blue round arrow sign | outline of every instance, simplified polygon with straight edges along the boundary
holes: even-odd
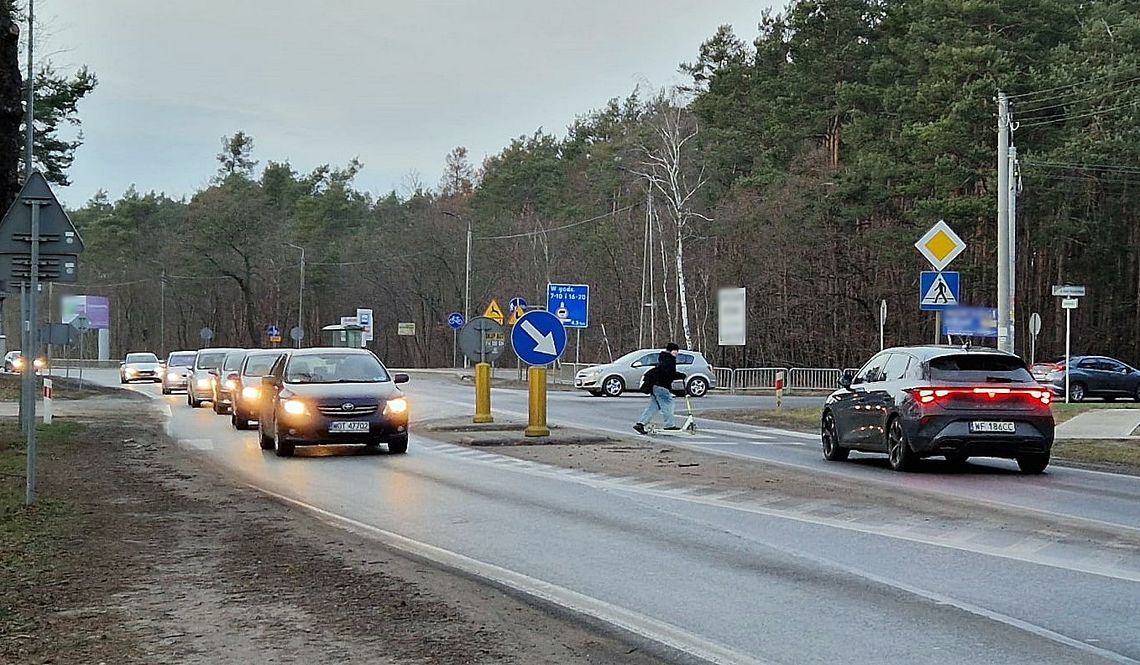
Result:
[[[567,342],[566,330],[561,321],[551,313],[539,310],[526,313],[516,322],[511,331],[512,346],[519,359],[529,365],[541,366],[549,364],[557,360],[565,350]]]

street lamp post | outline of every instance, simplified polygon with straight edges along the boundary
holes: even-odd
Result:
[[[466,223],[466,251],[465,272],[464,295],[464,321],[470,321],[470,290],[471,268],[472,246],[472,228],[470,220],[466,220],[461,216],[456,213],[444,211],[445,215],[455,218]],[[469,362],[465,356],[465,368]]]
[[[298,327],[303,333],[304,329],[303,322],[303,301],[305,277],[305,248],[292,243],[285,243],[291,247],[300,250],[300,279],[298,309]],[[295,341],[297,349],[301,347],[301,338]]]

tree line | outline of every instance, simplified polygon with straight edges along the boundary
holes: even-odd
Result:
[[[918,273],[926,268],[913,243],[939,218],[950,224],[969,246],[951,267],[962,272],[964,303],[994,306],[996,287],[996,92],[1010,93],[1019,158],[1017,350],[1028,356],[1030,312],[1043,316],[1039,358],[1063,350],[1063,320],[1051,284],[1084,283],[1089,291],[1075,317],[1074,351],[1111,354],[1140,363],[1140,234],[1135,193],[1140,182],[1140,75],[1135,44],[1140,43],[1140,15],[1131,1],[801,0],[758,17],[761,34],[749,44],[725,26],[698,47],[693,61],[681,66],[688,84],[665,91],[638,90],[578,117],[561,136],[542,131],[525,134],[476,166],[461,146],[446,157],[442,181],[432,188],[412,181],[403,191],[374,195],[353,184],[362,162],[299,172],[287,162],[261,161],[251,137],[239,131],[224,139],[212,182],[183,199],[131,190],[114,200],[101,193],[72,214],[87,244],[80,292],[110,294],[118,348],[195,348],[203,325],[217,332],[214,344],[261,345],[270,323],[287,330],[298,319],[299,247],[306,249],[305,327],[309,335],[364,306],[375,310],[377,353],[394,364],[441,365],[451,361],[452,339],[445,316],[463,308],[467,224],[473,228],[472,315],[479,314],[491,298],[543,302],[548,281],[591,284],[591,327],[581,334],[581,358],[590,362],[669,340],[704,350],[722,366],[851,366],[877,349],[879,302],[888,300],[887,343],[916,343],[934,340],[933,316],[918,312]],[[715,292],[725,286],[748,288],[748,336],[744,348],[718,348]],[[415,322],[416,337],[397,336],[398,322]]]

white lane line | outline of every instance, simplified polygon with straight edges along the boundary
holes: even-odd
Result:
[[[449,568],[477,576],[496,584],[562,607],[572,612],[606,622],[628,632],[675,650],[718,665],[774,665],[773,661],[766,661],[752,657],[668,623],[561,586],[367,524],[251,484],[255,489],[278,500],[307,510],[329,522],[351,531],[373,537],[394,548]]]

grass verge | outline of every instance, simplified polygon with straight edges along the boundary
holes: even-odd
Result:
[[[1085,464],[1114,467],[1132,473],[1140,473],[1140,442],[1133,440],[1058,440],[1054,442],[1053,455],[1055,459]]]
[[[1106,409],[1136,409],[1140,408],[1140,403],[1130,402],[1075,403],[1066,404],[1062,402],[1055,402],[1052,406],[1055,422],[1060,424],[1084,413],[1093,412]]]
[[[10,590],[43,583],[52,570],[62,536],[72,530],[77,518],[72,506],[65,502],[49,498],[41,498],[31,507],[24,507],[26,455],[25,437],[13,419],[0,422],[0,588]],[[38,455],[46,456],[62,446],[67,445],[82,428],[77,422],[60,421],[47,425],[38,425]],[[5,626],[14,627],[21,620],[6,603],[0,603],[0,633]]]

